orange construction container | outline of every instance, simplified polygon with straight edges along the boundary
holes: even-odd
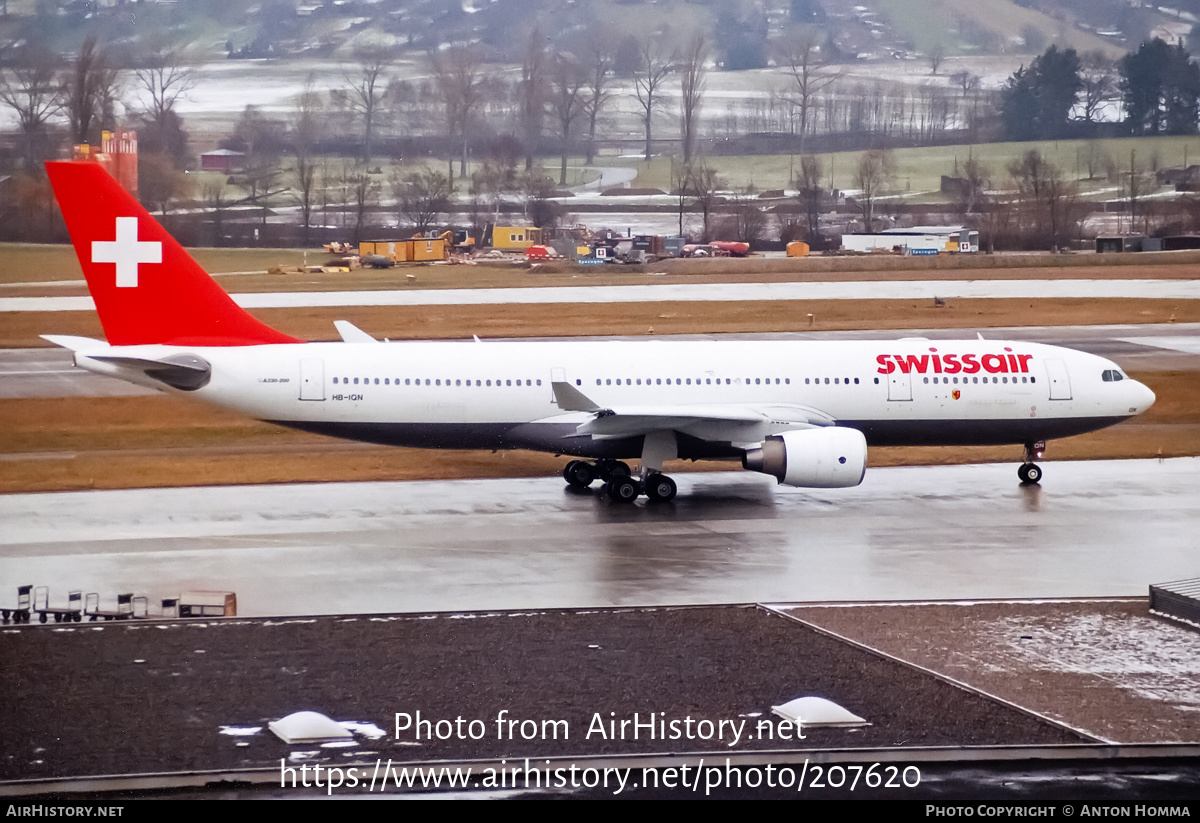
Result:
[[[810,251],[809,243],[797,241],[787,243],[786,250],[786,257],[804,257],[809,255]]]
[[[447,258],[445,241],[440,238],[415,238],[404,241],[407,253],[407,260],[415,262],[424,261],[443,260]]]

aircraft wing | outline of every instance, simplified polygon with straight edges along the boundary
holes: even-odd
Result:
[[[837,421],[818,409],[791,404],[677,404],[601,407],[569,383],[554,382],[552,386],[557,404],[564,412],[588,412],[594,416],[578,426],[573,436],[597,439],[616,439],[666,431],[681,432],[701,439],[744,444],[757,444],[770,434],[788,430],[832,426]]]

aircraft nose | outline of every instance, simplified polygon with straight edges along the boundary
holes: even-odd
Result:
[[[1150,408],[1156,400],[1156,395],[1150,388],[1138,381],[1131,381],[1131,395],[1130,400],[1131,406],[1130,411],[1137,413],[1143,412]]]

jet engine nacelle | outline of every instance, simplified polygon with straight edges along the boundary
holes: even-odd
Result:
[[[837,488],[858,486],[862,481],[866,468],[867,446],[864,435],[856,429],[835,426],[791,431],[768,437],[760,447],[748,450],[743,461],[744,468],[774,476],[782,484],[801,487],[822,488]]]

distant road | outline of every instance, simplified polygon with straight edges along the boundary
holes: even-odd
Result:
[[[935,297],[955,299],[1200,299],[1200,280],[1101,280],[1063,279],[1059,280],[971,280],[681,284],[521,288],[262,293],[230,295],[243,308],[529,304],[591,304],[645,302],[718,302],[794,300],[931,299]],[[88,311],[95,307],[90,297],[28,297],[0,298],[0,312],[59,311]]]
[[[572,188],[571,191],[578,192],[601,191],[623,185],[636,179],[638,171],[635,167],[588,167],[600,172],[600,176],[596,180]],[[567,168],[579,168],[574,165]]]

